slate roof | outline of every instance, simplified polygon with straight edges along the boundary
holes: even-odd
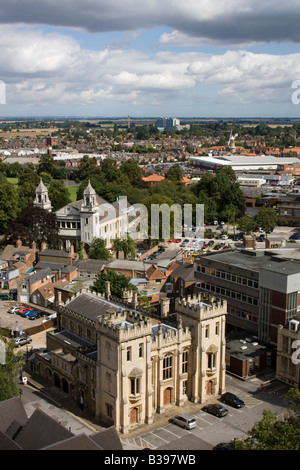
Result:
[[[7,435],[0,431],[0,451],[3,450],[23,450],[22,448],[9,437]]]
[[[30,418],[27,417],[23,404],[20,398],[13,398],[0,402],[0,450],[123,450],[122,444],[114,426],[89,436],[83,434],[75,435],[64,427],[57,421],[45,413],[40,408],[36,408]]]
[[[100,447],[87,436],[84,434],[79,435],[71,437],[71,438],[52,444],[41,449],[42,450],[98,450],[104,450]]]
[[[28,419],[27,415],[24,409],[21,399],[18,397],[0,401],[0,431],[7,433],[6,432],[8,428],[14,420],[18,422],[21,426],[25,425]]]
[[[105,315],[108,310],[112,310],[116,312],[124,310],[124,307],[113,302],[104,299],[95,295],[88,293],[83,292],[79,295],[66,304],[65,307],[73,312],[83,316],[89,320],[96,321],[96,318],[100,315]]]
[[[73,436],[73,434],[52,418],[45,413],[41,409],[37,408],[35,410],[15,439],[15,442],[21,446],[25,450],[37,450]]]
[[[32,274],[25,278],[26,281],[30,284],[32,284],[46,278],[46,277],[51,275],[52,274],[52,270],[49,268],[45,268],[41,270],[33,274]]]
[[[113,426],[104,430],[89,436],[97,445],[101,446],[102,449],[107,450],[122,450],[123,448],[118,434],[115,427]]]
[[[195,280],[194,274],[195,270],[194,264],[190,263],[186,263],[182,265],[181,265],[173,271],[170,275],[171,279],[181,278],[185,280],[186,281],[191,281]]]

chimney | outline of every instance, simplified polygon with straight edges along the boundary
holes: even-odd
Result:
[[[137,291],[133,291],[132,304],[133,308],[136,309],[138,305],[138,293]]]
[[[163,297],[160,302],[161,306],[161,312],[160,314],[161,318],[164,318],[168,316],[170,308],[170,299],[167,297]]]
[[[22,247],[22,242],[19,238],[16,242],[16,248],[18,248],[18,249]]]
[[[107,281],[105,283],[105,298],[106,300],[110,300],[111,293],[110,288],[110,283],[111,282]]]

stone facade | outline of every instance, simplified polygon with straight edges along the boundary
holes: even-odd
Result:
[[[126,433],[143,423],[151,423],[155,413],[164,413],[167,407],[172,404],[180,407],[188,400],[202,403],[210,396],[217,396],[225,391],[225,332],[226,302],[202,294],[176,300],[176,313],[172,315],[173,320],[165,313],[166,305],[163,306],[164,318],[151,316],[140,310],[135,309],[134,295],[128,297],[122,304],[119,299],[111,299],[109,285],[104,296],[82,292],[58,309],[58,332],[47,334],[47,352],[35,356],[35,371],[68,394],[77,401],[83,400],[85,405],[99,421],[115,425],[118,431]]]

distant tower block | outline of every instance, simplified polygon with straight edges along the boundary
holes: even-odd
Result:
[[[128,116],[128,129],[130,129],[130,116]]]

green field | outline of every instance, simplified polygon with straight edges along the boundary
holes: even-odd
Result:
[[[73,202],[77,200],[77,191],[78,187],[74,186],[67,186],[68,189],[70,194],[71,201]]]

